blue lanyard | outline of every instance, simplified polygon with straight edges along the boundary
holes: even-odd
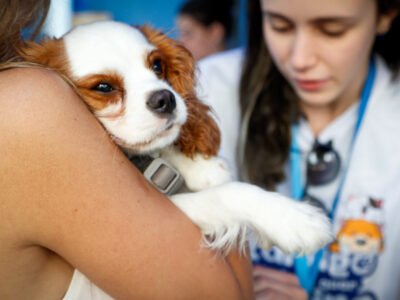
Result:
[[[295,260],[295,268],[296,274],[299,279],[301,286],[307,291],[308,295],[311,295],[319,273],[319,265],[326,248],[321,249],[315,254],[313,263],[309,267],[306,257],[297,257]],[[292,135],[290,159],[291,185],[293,198],[300,201],[303,196],[304,189],[301,177],[301,153],[298,146],[296,138],[298,135],[298,125],[292,125]],[[369,65],[368,75],[361,94],[361,98],[358,111],[358,115],[351,142],[349,149],[348,162],[351,162],[351,157],[355,141],[362,123],[373,86],[376,74],[376,68],[374,60],[372,58]],[[347,173],[349,163],[348,163],[340,179],[338,188],[334,198],[333,204],[328,216],[333,222],[340,198],[340,197]]]

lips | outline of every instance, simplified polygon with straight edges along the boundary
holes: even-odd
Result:
[[[328,80],[327,79],[315,80],[308,80],[296,79],[295,81],[298,88],[299,88],[302,90],[311,92],[321,90]]]

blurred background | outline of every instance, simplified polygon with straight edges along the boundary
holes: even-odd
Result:
[[[186,0],[85,0],[52,0],[51,10],[46,24],[44,34],[55,37],[59,37],[66,32],[73,26],[98,20],[103,20],[110,19],[125,22],[131,24],[149,24],[161,30],[170,36],[174,38],[178,37],[178,32],[175,21],[179,7]],[[245,5],[246,0],[236,0],[234,8],[234,12],[236,20],[233,34],[229,43],[231,49],[232,48],[242,45],[245,39]]]

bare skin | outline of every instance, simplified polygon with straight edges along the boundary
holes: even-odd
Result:
[[[246,257],[233,253],[224,260],[212,252],[200,247],[200,231],[174,205],[150,186],[110,140],[108,136],[68,85],[54,73],[37,68],[25,69],[16,69],[0,72],[0,125],[2,154],[0,158],[0,187],[1,191],[0,214],[0,299],[61,299],[66,292],[74,269],[78,269],[111,296],[120,299],[253,299],[250,263]]]
[[[301,287],[296,275],[289,273],[278,271],[274,269],[260,266],[255,266],[253,271],[254,289],[256,295],[256,299],[259,300],[273,299],[278,300],[306,300],[308,296],[305,290]]]

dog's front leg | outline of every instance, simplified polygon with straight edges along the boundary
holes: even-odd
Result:
[[[193,158],[187,157],[174,146],[171,146],[160,151],[160,156],[168,162],[178,170],[185,180],[187,187],[193,191],[198,191],[206,189],[228,182],[232,180],[232,176],[226,162],[222,158],[214,157],[206,158],[200,154],[196,154]]]
[[[247,232],[251,229],[255,234],[260,245],[265,249],[275,245],[289,253],[311,253],[328,243],[332,238],[332,234],[328,218],[317,208],[308,204],[294,201],[276,193],[268,192],[250,184],[235,182],[231,182],[210,189],[195,193],[173,195],[171,199],[192,221],[200,227],[205,238],[205,244],[211,248],[224,251],[234,245],[243,248]]]

